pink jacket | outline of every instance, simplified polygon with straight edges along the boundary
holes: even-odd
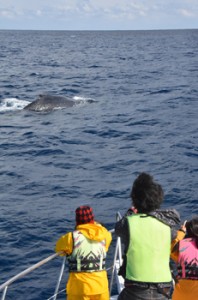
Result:
[[[198,249],[196,248],[196,244],[194,239],[192,238],[185,238],[179,242],[179,248],[178,267],[178,279],[198,279]]]

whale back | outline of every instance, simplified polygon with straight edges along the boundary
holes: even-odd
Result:
[[[63,96],[44,95],[39,95],[37,99],[26,106],[23,109],[37,112],[47,112],[51,111],[55,109],[62,108],[71,107],[75,105],[76,103],[70,99],[67,98]]]

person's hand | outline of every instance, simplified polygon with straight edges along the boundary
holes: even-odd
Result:
[[[138,210],[134,207],[130,208],[132,209],[133,213],[137,214],[138,212]]]
[[[130,215],[135,213],[136,215],[138,213],[137,209],[134,207],[130,207],[127,212],[127,215]]]
[[[183,224],[183,226],[182,224],[180,230],[184,232],[185,234],[186,232],[186,224],[187,220],[186,219],[184,223]]]

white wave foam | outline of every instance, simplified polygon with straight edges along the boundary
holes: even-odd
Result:
[[[6,98],[0,101],[0,112],[12,111],[17,110],[22,110],[26,105],[30,103],[29,101],[21,100],[20,100],[16,98]]]
[[[94,102],[96,101],[91,98],[79,96],[75,96],[72,98],[75,102],[76,100],[76,106],[80,106],[85,104]]]
[[[87,98],[80,96],[74,96],[73,99],[74,100],[80,101],[78,100],[82,101],[85,101],[89,98]]]

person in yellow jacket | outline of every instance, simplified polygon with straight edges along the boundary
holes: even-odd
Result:
[[[177,233],[177,237],[173,241],[171,245],[171,258],[176,262],[177,266],[177,273],[174,291],[173,290],[172,300],[198,300],[198,215],[191,220],[185,223],[180,228]]]
[[[67,300],[109,300],[109,293],[107,273],[105,269],[105,263],[106,255],[112,239],[111,233],[103,226],[95,221],[93,211],[90,206],[81,206],[76,209],[76,225],[75,230],[64,235],[56,242],[55,252],[63,251],[63,255],[67,256],[69,268],[69,278],[66,286]]]

